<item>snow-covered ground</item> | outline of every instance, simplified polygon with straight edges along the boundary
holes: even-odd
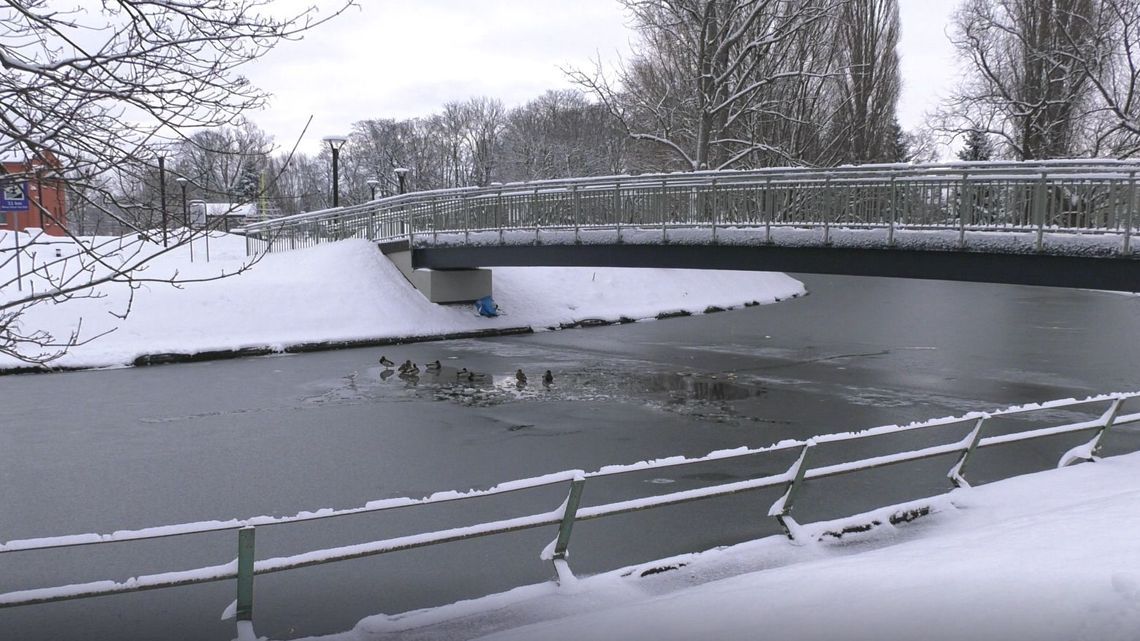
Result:
[[[779,639],[783,641],[844,640],[1119,641],[1140,639],[1140,547],[1135,544],[1140,527],[1140,452],[956,491],[935,500],[936,513],[899,527],[887,525],[837,541],[793,545],[780,536],[588,577],[561,588],[552,583],[523,587],[504,593],[440,608],[364,619],[350,632],[321,638],[327,641],[375,641],[395,639],[576,640],[678,641]],[[641,576],[648,568],[677,568]]]
[[[145,279],[133,293],[127,283],[108,283],[97,288],[100,297],[39,304],[29,309],[21,320],[25,332],[39,328],[63,339],[82,324],[80,339],[107,334],[72,349],[52,365],[68,367],[97,367],[126,365],[145,354],[186,353],[268,346],[277,349],[304,343],[430,336],[451,333],[530,326],[536,330],[589,319],[649,318],[675,311],[701,312],[711,306],[726,308],[757,302],[766,303],[803,294],[803,284],[783,274],[686,270],[592,268],[494,268],[494,298],[506,314],[494,319],[477,316],[470,305],[434,305],[425,300],[378,250],[367,241],[346,241],[293,252],[266,255],[245,272],[229,278],[171,286],[165,279],[205,279],[239,270],[246,262],[244,238],[217,233],[210,241],[210,262],[205,262],[205,238],[195,241],[193,263],[188,245],[158,256],[136,275]],[[118,252],[117,260],[159,252],[162,246],[146,242]],[[68,244],[36,246],[36,266],[54,258],[56,249],[68,255]],[[15,278],[15,262],[10,260],[0,268],[0,283]],[[23,278],[24,291],[43,291],[44,279]],[[0,299],[10,300],[22,294],[11,284],[0,291]],[[55,274],[75,272],[77,261],[52,268]],[[22,366],[15,358],[0,356],[0,368]],[[2,233],[0,247],[12,247],[14,234]],[[23,272],[33,263],[25,248]],[[118,239],[97,239],[113,248]],[[117,317],[130,309],[126,320]]]

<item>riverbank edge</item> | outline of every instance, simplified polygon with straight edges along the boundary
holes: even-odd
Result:
[[[768,304],[753,300],[734,306],[710,306],[697,313],[686,310],[663,311],[653,316],[634,318],[622,315],[615,319],[586,318],[553,326],[534,327],[530,325],[425,335],[374,337],[360,339],[315,341],[272,346],[257,345],[231,349],[143,354],[129,362],[111,365],[93,366],[40,366],[34,365],[0,368],[0,376],[27,374],[46,374],[126,367],[138,367],[223,360],[250,357],[408,344],[430,342],[531,334],[541,331],[559,331],[692,316],[696,314],[708,314],[775,303],[803,297],[809,293],[805,292],[784,297],[774,297]]]

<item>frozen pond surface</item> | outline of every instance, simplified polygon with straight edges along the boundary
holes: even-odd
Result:
[[[1140,298],[1085,291],[883,279],[801,276],[812,295],[786,303],[706,316],[526,336],[123,370],[0,378],[0,540],[361,505],[369,500],[476,487],[549,472],[715,450],[1064,397],[1140,388]],[[344,630],[365,615],[435,605],[547,579],[553,572],[537,555],[555,533],[546,529],[258,577],[255,616],[258,634],[280,639]],[[0,611],[0,639],[232,639],[233,624],[216,620],[234,594],[232,582]],[[759,492],[580,524],[574,530],[571,561],[577,573],[589,572],[775,533],[776,525],[764,516],[774,496]],[[226,563],[236,555],[236,535],[231,534],[0,557],[0,591]],[[501,502],[258,530],[258,558],[551,509],[563,500],[565,488],[521,494]],[[944,489],[945,460],[823,483],[804,492],[796,506],[799,519],[827,518]],[[788,460],[691,467],[585,488],[586,504],[782,471]],[[979,457],[975,481],[1049,466],[1065,448],[1044,443],[1022,451]],[[382,373],[381,353],[398,362],[440,360],[444,368],[412,380]],[[1112,435],[1110,450],[1140,450],[1140,434],[1124,429]],[[462,367],[489,375],[472,381],[456,374]],[[530,378],[520,390],[512,374],[520,367]],[[555,377],[549,388],[540,381],[547,368]]]

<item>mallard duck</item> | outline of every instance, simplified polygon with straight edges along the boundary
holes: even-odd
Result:
[[[467,372],[467,380],[471,382],[487,381],[488,375],[484,373],[479,373],[472,371]]]
[[[428,371],[439,371],[442,367],[440,362],[438,359],[433,362],[429,363],[425,366]]]
[[[385,356],[383,355],[379,358],[379,363],[386,368],[390,368],[396,364]]]
[[[547,369],[544,374],[542,380],[544,386],[550,386],[553,382],[554,379],[551,370]]]
[[[404,373],[413,367],[413,363],[408,359],[402,364],[400,366],[398,371],[401,373]]]
[[[527,377],[524,372],[520,369],[518,369],[515,374],[516,381],[520,385],[527,385]]]
[[[409,378],[419,376],[420,370],[416,364],[409,362],[411,366],[401,371],[401,377],[405,377]]]
[[[465,377],[471,372],[465,367],[457,371],[456,376],[457,379]]]

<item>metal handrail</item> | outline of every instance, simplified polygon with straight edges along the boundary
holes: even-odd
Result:
[[[968,487],[963,470],[976,449],[1065,434],[1095,430],[1092,440],[1066,451],[1057,464],[1063,466],[1079,460],[1098,460],[1101,441],[1111,426],[1140,422],[1140,412],[1121,414],[1123,403],[1140,396],[1140,392],[1097,395],[1080,400],[1066,399],[896,426],[883,426],[855,432],[822,435],[804,440],[787,440],[765,447],[715,451],[698,458],[674,457],[606,467],[590,473],[572,470],[465,492],[441,492],[421,499],[399,498],[374,501],[356,508],[302,512],[290,517],[260,517],[222,522],[194,523],[124,531],[104,535],[90,534],[16,540],[0,544],[0,554],[152,539],[238,529],[239,551],[237,560],[220,565],[132,578],[124,582],[103,581],[0,593],[0,608],[238,579],[237,619],[252,621],[252,576],[497,534],[558,524],[559,534],[541,556],[553,562],[560,578],[571,576],[567,560],[570,533],[575,522],[774,487],[786,489],[769,510],[791,540],[803,534],[790,514],[798,491],[806,481],[952,454],[959,457],[946,476],[955,487]],[[483,523],[254,561],[254,528],[499,495],[569,482],[570,488],[565,502],[551,511]],[[741,481],[579,508],[581,492],[586,480],[791,450],[799,454],[787,471]],[[970,423],[974,426],[965,437],[950,443],[812,468],[807,460],[817,446]],[[991,419],[1074,408],[1093,404],[1109,405],[1099,418],[986,437],[981,436],[984,424]]]
[[[1130,255],[1134,213],[1137,208],[1136,178],[1140,162],[1132,160],[1082,159],[1048,161],[845,166],[830,168],[778,168],[572,178],[419,192],[388,197],[357,205],[252,223],[240,230],[247,238],[247,252],[290,250],[354,237],[383,242],[403,239],[415,244],[488,242],[487,238],[472,240],[472,233],[498,232],[496,241],[506,243],[505,231],[533,230],[537,242],[541,230],[574,230],[574,243],[583,242],[582,230],[614,230],[620,243],[624,229],[661,229],[661,242],[668,242],[669,229],[700,228],[711,230],[711,242],[717,242],[719,229],[765,230],[755,241],[779,245],[783,238],[772,227],[821,230],[823,244],[831,244],[836,228],[887,229],[884,246],[893,246],[900,230],[957,229],[959,249],[969,246],[975,232],[1036,232],[1033,250],[1074,242],[1061,234],[1090,232],[1121,237],[1117,255]]]

